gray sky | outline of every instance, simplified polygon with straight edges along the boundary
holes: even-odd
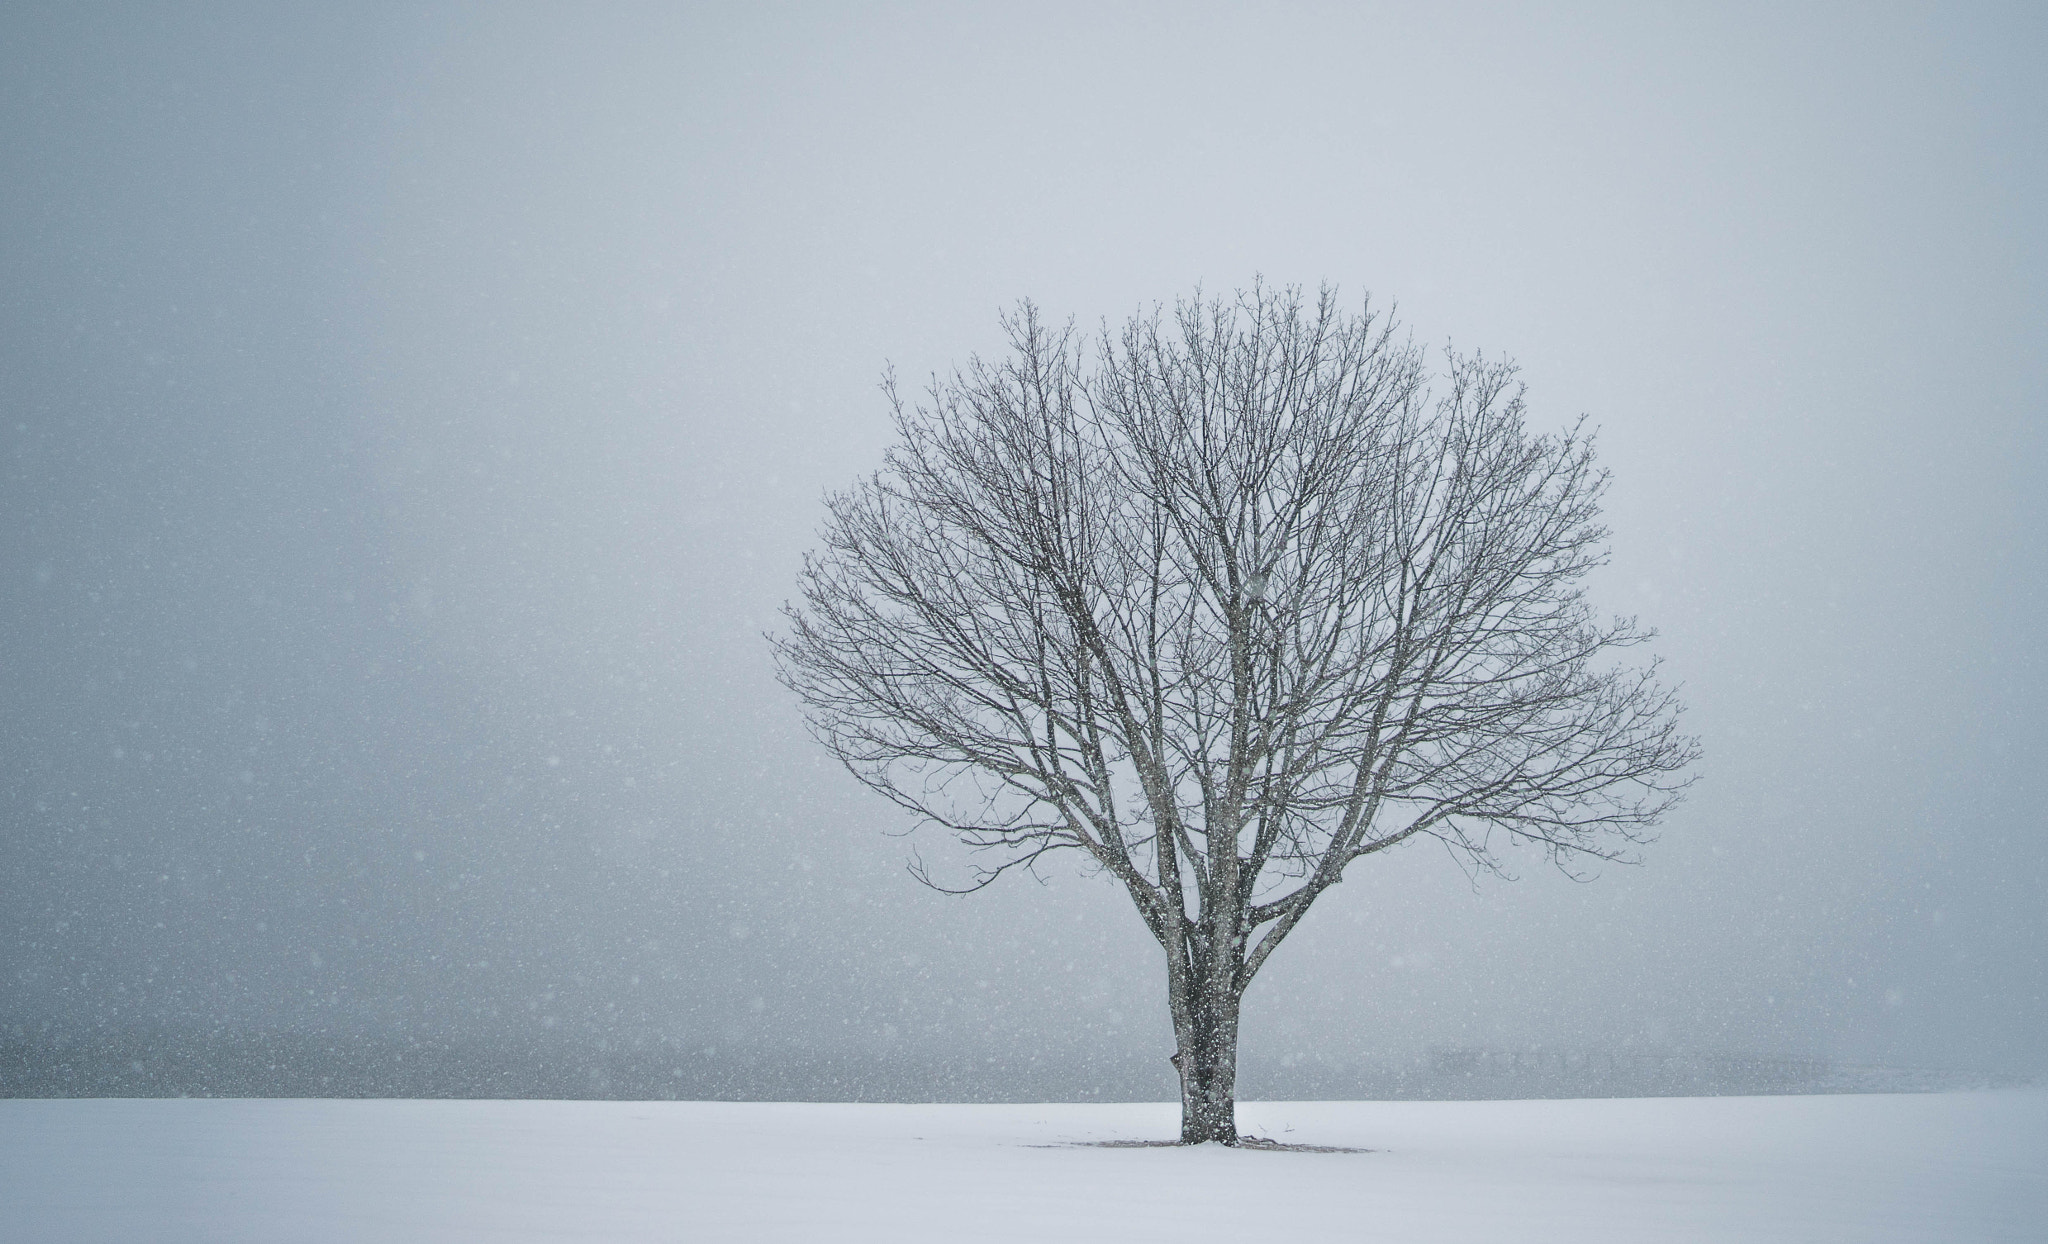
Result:
[[[2040,613],[2048,570],[2048,89],[2048,24],[2033,6],[1468,10],[1440,6],[535,8],[488,6],[321,13],[267,6],[10,8],[0,30],[0,968],[0,1022],[480,1033],[512,1026],[822,1049],[1169,1048],[1159,956],[1111,886],[1064,871],[959,901],[916,889],[896,815],[820,760],[762,642],[832,489],[877,464],[888,432],[876,381],[886,362],[913,376],[1000,345],[995,313],[1022,296],[1087,323],[1257,275],[1395,300],[1419,338],[1518,357],[1540,425],[1591,415],[1616,478],[1603,603],[1651,622],[1706,748],[1705,779],[1642,866],[1574,886],[1530,859],[1521,882],[1471,885],[1440,849],[1416,848],[1359,866],[1253,989],[1246,1050],[1363,1056],[1442,1045],[1646,1043],[2028,1072],[2048,1069],[2048,839],[2037,788],[2048,761]]]

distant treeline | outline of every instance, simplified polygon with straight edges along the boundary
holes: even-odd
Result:
[[[1112,1055],[1080,1061],[1033,1054],[936,1056],[898,1051],[810,1052],[790,1049],[714,1047],[682,1042],[511,1036],[499,1040],[292,1032],[199,1032],[177,1029],[81,1033],[10,1033],[0,1028],[0,1097],[161,1097],[165,1096],[643,1100],[969,1101],[1169,1099],[1176,1091],[1167,1060]]]
[[[1178,1090],[1168,1061],[1125,1051],[939,1055],[902,1050],[826,1052],[768,1048],[722,1048],[670,1040],[575,1039],[549,1034],[481,1039],[162,1029],[69,1033],[0,1028],[0,1097],[275,1097],[744,1100],[956,1102],[1130,1100],[1172,1100]],[[1920,1091],[2005,1086],[2016,1081],[1994,1075],[1873,1067],[1843,1067],[1819,1061],[1633,1049],[1583,1050],[1440,1049],[1416,1058],[1346,1063],[1323,1058],[1264,1058],[1248,1049],[1239,1075],[1246,1099],[1480,1099]]]

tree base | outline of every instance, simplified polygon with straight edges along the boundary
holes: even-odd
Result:
[[[1377,1152],[1371,1149],[1278,1141],[1262,1137],[1245,1135],[1238,1138],[1236,1144],[1229,1147],[1251,1150],[1278,1152],[1363,1154]],[[1080,1141],[1043,1147],[1053,1148],[1149,1149],[1194,1147],[1200,1144],[1225,1143],[1220,1141],[1193,1142],[1174,1140],[1113,1139],[1097,1141]]]

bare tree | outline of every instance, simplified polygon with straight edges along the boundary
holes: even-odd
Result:
[[[1512,365],[1451,354],[1438,388],[1388,316],[1261,286],[1230,301],[1187,300],[1088,341],[1024,305],[1004,320],[1010,351],[933,381],[922,402],[905,403],[887,380],[900,440],[880,472],[837,495],[776,649],[783,679],[806,703],[814,735],[868,786],[989,853],[967,890],[1059,850],[1076,850],[1122,885],[1165,954],[1186,1142],[1234,1141],[1238,1017],[1246,986],[1353,861],[1421,836],[1439,840],[1480,870],[1498,871],[1503,840],[1537,843],[1559,864],[1625,858],[1680,793],[1696,744],[1677,730],[1679,706],[1648,664],[1630,668],[1616,653],[1649,638],[1632,620],[1595,621],[1582,581],[1605,556],[1597,505],[1606,483],[1584,431],[1532,436]]]

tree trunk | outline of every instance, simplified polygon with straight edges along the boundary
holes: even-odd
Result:
[[[1186,1022],[1176,1024],[1180,1047],[1173,1060],[1180,1073],[1183,1109],[1181,1142],[1191,1144],[1215,1141],[1234,1146],[1239,1138],[1235,1121],[1235,1078],[1238,1035],[1239,997],[1225,985],[1207,982],[1189,1001]]]

